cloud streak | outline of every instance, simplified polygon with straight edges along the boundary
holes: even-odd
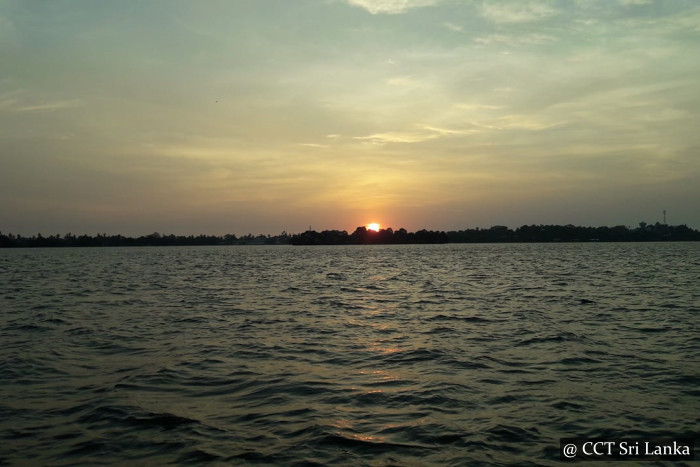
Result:
[[[485,1],[481,4],[480,11],[483,17],[492,22],[499,24],[524,23],[544,20],[557,14],[557,10],[551,6],[551,2],[537,2],[524,0],[516,2],[502,2]]]
[[[363,8],[374,15],[381,14],[400,14],[412,9],[420,8],[437,5],[441,0],[347,0],[350,5]]]
[[[84,102],[80,99],[52,100],[29,99],[29,92],[23,89],[16,89],[18,90],[8,91],[0,94],[0,112],[18,113],[27,112],[50,112],[83,106]]]
[[[412,131],[386,132],[371,134],[372,135],[354,137],[355,140],[366,141],[375,144],[389,144],[394,143],[405,144],[420,143],[440,138],[459,135],[467,135],[479,131],[473,128],[466,130],[458,130],[445,128],[429,125],[415,125],[416,129]]]

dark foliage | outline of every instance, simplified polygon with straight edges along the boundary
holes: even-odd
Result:
[[[63,236],[57,235],[45,237],[40,234],[30,237],[24,237],[17,235],[5,235],[0,232],[0,247],[91,247],[118,246],[187,246],[265,244],[288,244],[290,236],[285,232],[277,236],[254,235],[250,234],[240,237],[230,234],[222,236],[206,235],[190,236],[162,235],[156,232],[149,235],[134,238],[117,235],[98,234],[94,236],[84,235],[76,236],[70,233]]]
[[[293,236],[284,232],[278,236],[248,234],[240,237],[230,234],[222,236],[204,235],[190,236],[162,235],[156,232],[152,234],[135,238],[118,235],[97,234],[96,236],[84,235],[77,236],[72,234],[44,236],[40,234],[30,237],[0,233],[0,248],[23,247],[150,246],[242,245],[253,244],[336,245],[401,244],[476,243],[529,242],[636,242],[659,241],[700,241],[700,232],[683,225],[674,226],[658,223],[651,225],[640,222],[638,227],[633,229],[625,226],[605,227],[586,227],[570,225],[524,225],[514,230],[504,226],[494,226],[484,230],[480,228],[448,232],[423,230],[408,232],[403,228],[395,231],[390,228],[375,232],[359,226],[351,235],[345,231],[329,230],[318,232],[311,230]]]
[[[377,232],[369,230],[364,227],[359,227],[350,235],[345,231],[339,231],[335,230],[319,232],[313,231],[308,231],[291,237],[290,243],[294,245],[349,245],[353,244],[357,245],[378,244],[415,244],[446,243],[450,240],[445,232],[421,230],[414,233],[409,233],[404,228],[394,231],[390,228],[386,229],[382,229]]]
[[[685,225],[673,226],[658,223],[651,225],[641,222],[638,228],[632,229],[625,226],[605,227],[586,227],[570,225],[523,225],[514,231],[504,226],[495,226],[488,229],[475,229],[447,232],[450,243],[486,243],[509,242],[588,242],[592,241],[609,242],[681,241],[700,241],[700,232],[689,228]]]

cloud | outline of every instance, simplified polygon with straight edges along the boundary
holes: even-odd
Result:
[[[408,87],[417,87],[421,85],[421,82],[417,80],[411,76],[399,76],[395,77],[389,78],[385,81],[389,86]]]
[[[464,30],[463,26],[458,25],[450,22],[446,22],[442,24],[444,25],[443,26],[448,29],[455,32],[463,32]]]
[[[543,119],[526,115],[509,114],[498,118],[497,128],[502,129],[514,129],[536,131],[540,131],[562,126],[566,125],[568,122],[563,120],[561,121],[547,121]]]
[[[457,103],[459,104],[454,104],[454,106],[460,109],[479,111],[486,110],[499,110],[505,107],[502,106],[482,104],[461,104]]]
[[[427,125],[419,125],[417,131],[405,131],[378,133],[366,136],[355,137],[354,139],[368,141],[373,144],[404,143],[404,144],[419,143],[426,141],[448,136],[463,135],[476,132],[478,130],[456,130]]]
[[[79,107],[83,104],[81,100],[75,99],[70,100],[66,100],[49,102],[39,104],[20,106],[14,109],[15,110],[21,112],[40,111],[51,112],[64,109]]]
[[[431,133],[422,132],[418,133],[418,132],[413,133],[409,132],[388,132],[386,133],[378,133],[366,136],[356,137],[354,139],[368,141],[374,144],[401,143],[417,143],[436,138],[440,136],[438,133],[430,132]]]
[[[517,36],[498,34],[493,34],[476,38],[474,42],[484,45],[499,44],[511,46],[532,45],[539,45],[548,42],[556,41],[555,37],[547,35],[533,33],[525,35]]]
[[[424,125],[420,127],[427,131],[432,132],[440,136],[459,135],[465,134],[474,131],[456,130],[438,127],[428,125]]]
[[[501,2],[497,3],[489,2],[483,2],[480,9],[482,16],[488,20],[497,23],[520,23],[538,21],[556,15],[557,11],[548,4],[539,2]]]
[[[695,9],[671,16],[658,22],[660,27],[662,28],[660,32],[670,33],[674,33],[687,31],[696,33],[700,32],[700,8],[693,8]]]
[[[361,7],[373,14],[398,14],[403,13],[410,9],[418,8],[436,5],[441,0],[347,0],[350,5]]]
[[[0,94],[0,112],[33,112],[37,111],[50,112],[71,108],[79,107],[83,105],[83,101],[79,99],[44,101],[31,101],[28,97],[28,92],[21,90],[15,90]]]

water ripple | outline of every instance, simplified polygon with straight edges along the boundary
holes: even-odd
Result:
[[[212,247],[1,250],[0,281],[0,380],[0,464],[89,465],[139,464],[388,465],[558,465],[558,437],[677,436],[698,437],[700,347],[697,340],[700,252],[698,244],[531,244],[344,247]]]

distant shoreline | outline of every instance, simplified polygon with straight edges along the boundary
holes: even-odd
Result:
[[[156,232],[147,236],[133,237],[118,235],[98,234],[94,236],[84,234],[77,236],[72,234],[44,236],[40,234],[30,237],[0,233],[0,248],[73,247],[149,246],[262,245],[335,245],[481,243],[578,243],[601,242],[655,242],[700,241],[700,232],[683,225],[672,226],[658,223],[651,225],[641,222],[636,229],[624,226],[606,227],[585,227],[569,225],[524,225],[513,230],[505,226],[493,226],[487,229],[478,228],[447,232],[422,230],[411,232],[401,229],[395,231],[391,228],[374,231],[359,226],[351,235],[347,231],[329,230],[319,232],[312,230],[297,234],[256,235],[249,234],[241,237],[231,234],[220,236],[208,235],[188,236],[164,235]]]

